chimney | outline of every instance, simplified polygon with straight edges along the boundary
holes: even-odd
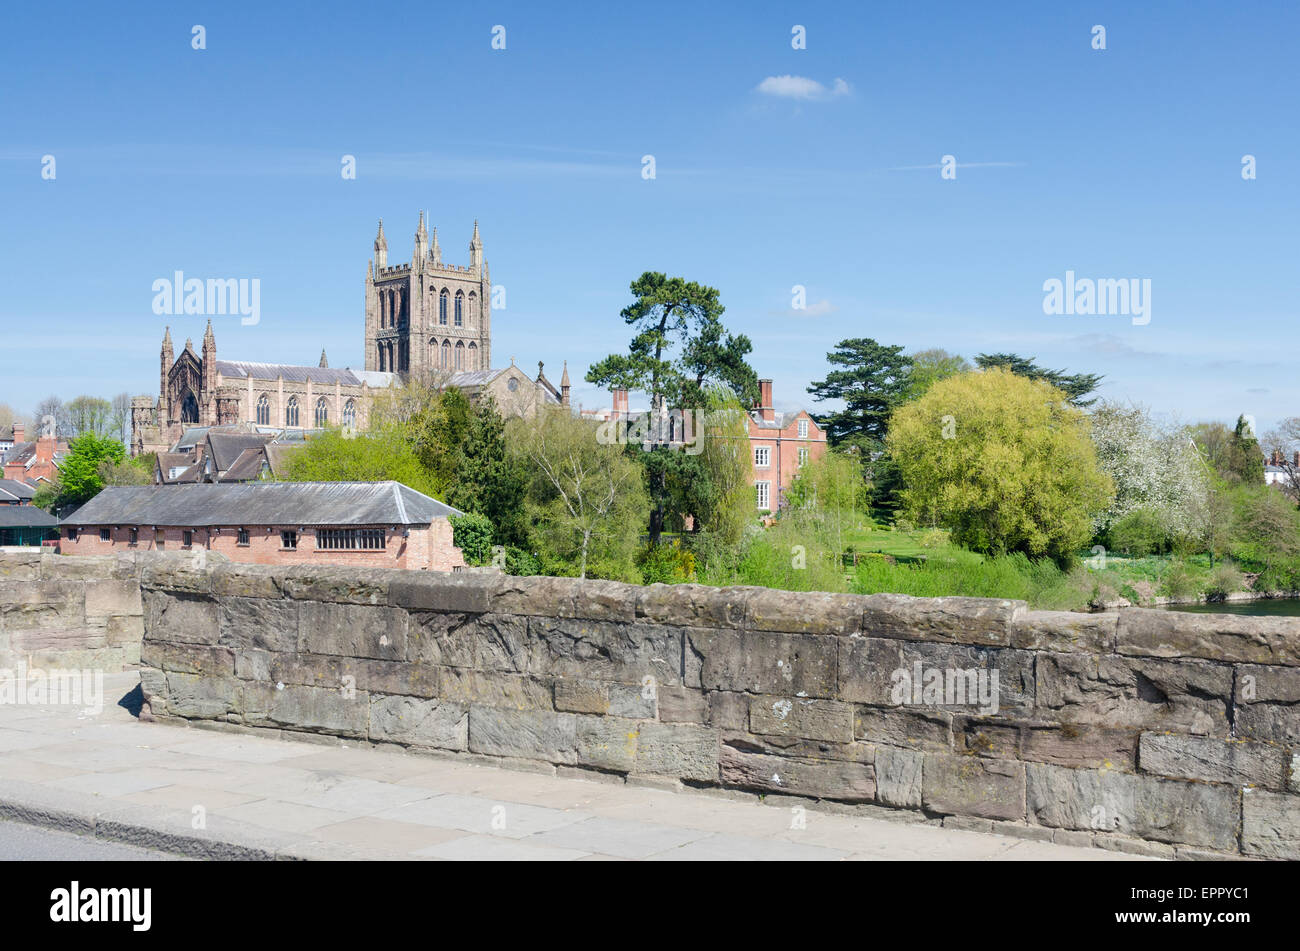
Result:
[[[774,420],[774,409],[772,403],[772,379],[759,379],[760,395],[758,403],[758,408],[761,419],[766,421],[770,421]]]
[[[625,419],[628,412],[628,390],[624,388],[619,388],[611,390],[612,396],[612,402],[613,416],[618,419]]]
[[[25,442],[25,425],[20,422],[14,422],[12,426],[13,433],[13,437],[15,444]]]

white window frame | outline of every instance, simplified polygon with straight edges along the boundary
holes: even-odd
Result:
[[[756,446],[754,449],[754,464],[755,468],[770,468],[771,464],[771,448],[766,446]]]
[[[798,466],[801,468],[805,466],[809,459],[809,450],[806,448],[800,448],[798,451]]]
[[[797,428],[798,438],[808,438],[809,427],[808,426],[808,419],[801,419],[798,421]]]
[[[758,510],[771,510],[770,497],[771,482],[764,480],[755,483],[756,493],[756,506]]]

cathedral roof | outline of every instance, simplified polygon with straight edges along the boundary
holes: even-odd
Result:
[[[305,382],[309,380],[316,384],[332,385],[336,383],[347,386],[359,386],[364,382],[373,387],[390,385],[396,374],[368,371],[356,371],[346,368],[341,369],[252,362],[217,360],[216,365],[218,371],[226,381],[253,379],[268,381],[274,381],[282,377],[287,382]]]

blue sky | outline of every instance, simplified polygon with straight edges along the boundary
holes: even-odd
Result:
[[[0,400],[26,412],[44,395],[156,393],[162,324],[198,344],[206,318],[155,316],[151,282],[172,275],[261,279],[261,323],[215,318],[220,356],[313,365],[324,346],[333,366],[362,366],[363,280],[378,217],[384,217],[391,263],[408,260],[419,210],[427,208],[448,261],[463,264],[476,217],[494,282],[506,288],[507,308],[494,314],[494,363],[571,368],[577,401],[606,406],[607,396],[580,380],[589,363],[626,346],[630,333],[619,318],[632,278],[653,268],[718,287],[730,327],[753,338],[755,370],[774,379],[778,408],[809,405],[806,386],[826,373],[825,353],[845,336],[962,353],[1017,351],[1050,366],[1105,373],[1104,397],[1139,401],[1185,421],[1253,414],[1262,428],[1300,411],[1296,393],[1300,75],[1294,60],[1300,10],[1294,3],[1121,3],[697,4],[278,4],[8,4],[0,15],[0,321]],[[1124,316],[1045,316],[1043,282],[1070,270],[1080,277],[1150,279],[1151,322],[1140,327]],[[807,311],[791,310],[792,286],[807,287]],[[340,177],[342,155],[356,155],[356,180]],[[940,178],[942,155],[956,156],[956,180]],[[1258,179],[1242,180],[1244,154],[1256,156]],[[192,25],[206,27],[206,50],[191,49]],[[806,27],[807,49],[791,49],[793,25]],[[1106,26],[1106,50],[1091,48],[1093,25]],[[491,49],[494,25],[506,27],[506,50]],[[56,179],[40,177],[45,154],[56,156]],[[644,154],[655,156],[657,178],[642,179]]]

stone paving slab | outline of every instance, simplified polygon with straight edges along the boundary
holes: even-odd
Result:
[[[849,815],[789,797],[758,798],[743,793],[676,791],[622,782],[615,777],[519,771],[486,764],[482,758],[418,755],[351,742],[329,746],[287,737],[248,735],[167,723],[141,723],[116,702],[138,684],[138,674],[106,675],[104,710],[94,715],[80,708],[0,706],[0,817],[202,858],[352,860],[884,860],[888,859],[985,860],[1136,860],[1133,855],[940,827],[888,811]]]

